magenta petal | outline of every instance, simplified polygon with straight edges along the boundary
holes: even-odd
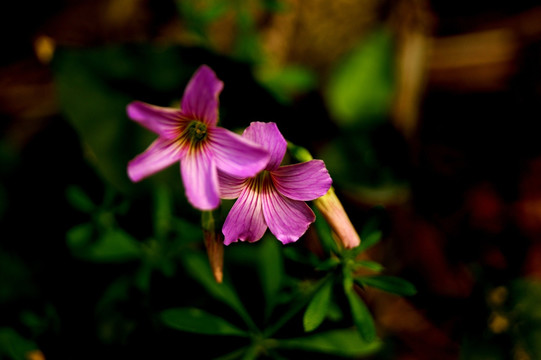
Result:
[[[224,223],[222,231],[224,235],[224,244],[228,245],[239,240],[243,241],[254,242],[262,238],[267,228],[262,212],[261,199],[258,193],[253,189],[247,186],[231,209]]]
[[[181,173],[186,194],[189,202],[196,208],[200,210],[210,210],[214,209],[219,205],[218,184],[218,179],[216,167],[211,157],[206,149],[199,149],[196,151],[192,150],[181,159]]]
[[[265,168],[269,160],[269,154],[260,146],[251,141],[246,139],[241,136],[223,128],[218,128],[209,129],[209,137],[211,141],[212,151],[216,162],[216,166],[222,171],[237,177],[252,177]]]
[[[260,145],[270,153],[270,159],[265,169],[270,171],[278,168],[284,157],[287,147],[287,143],[286,141],[278,129],[276,124],[274,123],[252,122],[248,128],[244,131],[243,136],[248,139]]]
[[[178,134],[178,129],[180,110],[171,108],[159,107],[138,101],[134,101],[127,106],[127,113],[130,118],[150,130],[167,139],[174,139]]]
[[[239,178],[229,175],[225,173],[218,169],[219,188],[220,198],[225,199],[235,199],[239,197],[242,191],[246,185],[246,178]]]
[[[218,98],[219,94],[223,88],[223,83],[218,79],[213,71],[207,65],[202,65],[192,77],[185,90],[181,103],[181,109],[184,115],[194,119],[202,121],[211,126],[215,126],[217,121],[219,103]]]
[[[289,199],[280,194],[273,188],[268,189],[262,193],[262,204],[265,220],[270,230],[276,237],[280,241],[285,244],[297,241],[306,231],[311,223],[315,221],[315,215],[308,205],[304,202]]]
[[[283,195],[294,200],[307,201],[316,199],[326,194],[332,184],[332,180],[322,160],[312,160],[308,162],[283,166],[271,172],[272,177],[277,190]]]
[[[186,150],[172,141],[161,138],[158,138],[141,154],[137,156],[128,163],[128,174],[131,180],[135,182],[139,181],[167,167],[173,163],[179,161],[184,154]]]

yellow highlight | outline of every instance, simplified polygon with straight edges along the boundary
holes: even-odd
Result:
[[[42,35],[37,37],[34,43],[34,50],[39,61],[44,64],[49,64],[53,58],[56,45],[54,40],[52,38],[45,35]]]
[[[498,334],[505,332],[509,327],[510,323],[509,319],[505,316],[501,314],[494,312],[490,316],[488,325],[490,329],[493,333]]]
[[[33,350],[26,353],[26,359],[29,360],[45,360],[45,356],[44,355],[40,350]]]

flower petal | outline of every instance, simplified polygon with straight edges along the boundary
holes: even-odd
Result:
[[[272,177],[277,190],[283,195],[294,200],[307,201],[316,199],[326,194],[332,184],[332,180],[322,160],[312,160],[307,162],[283,166],[271,172]]]
[[[246,178],[254,176],[265,168],[269,160],[269,154],[263,147],[241,136],[223,128],[217,127],[209,130],[209,138],[216,165],[222,171],[234,176]]]
[[[286,141],[278,129],[275,123],[252,122],[248,128],[244,131],[243,136],[248,139],[260,145],[270,153],[270,159],[265,169],[270,171],[278,168],[284,157],[287,147],[287,143]]]
[[[174,139],[178,134],[178,128],[180,115],[181,113],[179,109],[160,107],[138,101],[134,101],[127,106],[127,113],[130,118],[150,130],[167,139]]]
[[[181,173],[186,194],[189,202],[196,208],[200,210],[210,210],[214,209],[219,205],[218,184],[218,179],[216,167],[212,158],[209,153],[208,149],[200,148],[196,150],[192,149],[181,159]]]
[[[224,235],[224,244],[228,245],[239,240],[243,241],[254,242],[262,238],[267,228],[263,215],[260,196],[257,190],[248,185],[240,195],[240,196],[231,209],[224,223],[222,231]]]
[[[315,221],[315,215],[308,205],[304,202],[286,198],[270,185],[266,187],[262,193],[262,207],[265,220],[270,230],[284,245],[298,240],[306,231],[311,223]]]
[[[239,197],[243,189],[245,188],[247,179],[243,178],[238,178],[227,174],[220,170],[218,170],[219,188],[220,198],[225,199],[235,199]]]
[[[162,138],[158,138],[142,153],[128,163],[128,175],[133,182],[139,181],[167,167],[175,162],[179,161],[186,151],[186,149],[175,142]]]
[[[192,77],[185,90],[181,103],[181,109],[184,115],[194,119],[202,121],[211,126],[215,126],[218,114],[218,98],[219,94],[223,88],[223,82],[218,79],[213,71],[207,65],[202,65]]]

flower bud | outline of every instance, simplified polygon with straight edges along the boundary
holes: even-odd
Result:
[[[205,245],[211,269],[214,277],[217,283],[221,283],[223,280],[223,267],[224,247],[223,243],[224,239],[221,231],[217,231],[214,218],[214,215],[212,211],[202,211],[202,226]]]
[[[325,195],[313,201],[316,206],[337,236],[340,245],[347,249],[351,249],[360,245],[360,238],[338,198],[335,193],[332,186]]]

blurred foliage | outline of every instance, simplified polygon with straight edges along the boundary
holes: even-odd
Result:
[[[0,328],[0,359],[24,360],[28,359],[28,355],[32,350],[36,350],[36,345],[30,341],[22,337],[14,330],[10,328]]]
[[[55,53],[53,65],[58,92],[63,111],[67,118],[78,132],[89,159],[97,168],[105,179],[122,191],[130,191],[133,187],[126,174],[125,164],[151,142],[152,134],[129,121],[126,114],[126,104],[152,89],[154,96],[146,101],[155,102],[169,107],[174,102],[179,102],[182,94],[182,82],[186,82],[194,68],[184,63],[181,49],[177,47],[156,47],[141,45],[88,49],[58,49]]]
[[[384,121],[388,115],[394,90],[394,46],[392,34],[387,29],[378,29],[370,34],[337,65],[332,74],[326,92],[326,99],[332,116],[339,126],[347,128],[354,128],[359,124],[367,124]]]
[[[264,310],[251,306],[252,311],[248,310],[232,285],[240,281],[236,278],[226,278],[223,283],[216,283],[204,256],[199,253],[188,253],[183,261],[189,274],[193,277],[217,300],[225,304],[238,315],[243,324],[237,325],[218,315],[199,308],[173,308],[163,311],[160,316],[164,324],[178,330],[200,334],[248,337],[249,341],[242,347],[224,356],[224,358],[241,358],[254,359],[266,353],[273,358],[280,358],[283,349],[326,353],[338,356],[358,356],[374,353],[381,347],[370,312],[355,290],[353,279],[357,279],[365,286],[373,286],[393,293],[412,295],[416,292],[411,284],[404,280],[392,277],[359,277],[354,273],[363,263],[354,260],[359,253],[358,249],[342,251],[333,246],[334,252],[329,250],[327,259],[308,258],[304,260],[294,247],[289,247],[288,257],[302,263],[308,262],[317,269],[313,280],[307,281],[284,270],[280,251],[276,251],[277,243],[271,236],[266,236],[258,243],[242,247],[232,252],[234,257],[231,262],[240,261],[245,268],[254,268],[263,298]],[[327,326],[324,330],[316,331],[326,319],[344,320],[341,316],[337,317],[329,314],[337,308],[343,308],[345,302],[349,304],[353,319],[349,326],[357,326],[358,336],[349,327],[342,330]],[[301,312],[304,332],[314,332],[314,335],[300,337],[284,327],[294,321],[301,321]],[[344,294],[341,298],[334,289],[342,282]],[[265,314],[261,324],[254,317],[254,311]],[[371,244],[376,243],[379,238],[376,234]],[[330,230],[326,227],[326,237],[330,236]],[[254,287],[249,297],[254,297]],[[325,222],[319,217],[317,222]]]

